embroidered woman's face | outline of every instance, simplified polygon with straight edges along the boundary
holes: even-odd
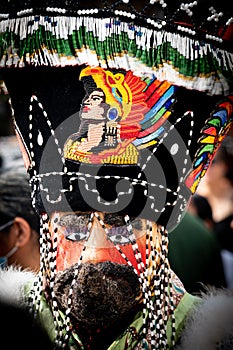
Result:
[[[105,119],[105,111],[106,105],[104,101],[104,94],[103,92],[99,90],[94,90],[96,91],[91,92],[89,96],[83,101],[83,105],[81,113],[81,117],[84,119],[90,119],[88,118],[95,119]]]
[[[138,263],[135,256],[135,252],[133,246],[137,246],[140,252],[142,261],[145,265],[146,255],[146,246],[150,249],[149,237],[146,245],[146,237],[150,230],[154,238],[154,246],[159,245],[160,241],[160,236],[157,229],[157,225],[146,220],[138,218],[130,218],[128,223],[126,223],[124,217],[116,214],[111,214],[95,212],[96,213],[55,213],[52,217],[50,227],[50,231],[53,238],[57,237],[57,267],[58,271],[62,271],[73,265],[77,264],[80,260],[84,263],[96,263],[109,261],[120,264],[127,264],[127,259],[138,271]]]

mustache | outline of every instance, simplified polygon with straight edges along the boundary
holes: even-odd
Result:
[[[129,266],[106,261],[97,264],[87,263],[73,266],[58,274],[54,283],[54,294],[59,308],[63,311],[67,310],[69,297],[71,300],[71,311],[70,316],[74,323],[81,323],[85,326],[103,326],[107,324],[111,324],[119,320],[134,310],[138,310],[141,298],[141,290],[139,280],[133,269]],[[69,296],[71,285],[73,285],[72,295]],[[73,283],[74,277],[76,282]]]

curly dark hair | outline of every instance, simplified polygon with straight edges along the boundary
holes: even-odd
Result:
[[[126,265],[121,265],[107,261],[96,264],[87,263],[72,267],[57,275],[54,287],[54,293],[59,306],[63,311],[67,309],[68,297],[72,281],[74,277],[74,269],[78,268],[77,280],[73,288],[71,308],[71,316],[75,322],[80,322],[85,325],[92,326],[102,326],[109,325],[122,318],[131,311],[137,309],[141,293],[139,280],[132,268]]]

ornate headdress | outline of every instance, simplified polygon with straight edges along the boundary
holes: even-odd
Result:
[[[149,311],[151,337],[154,348],[166,346],[165,334],[169,316],[160,317],[161,308],[165,310],[165,314],[174,313],[169,279],[170,275],[167,258],[167,242],[166,229],[171,229],[178,223],[185,208],[189,197],[196,189],[220,144],[232,126],[233,105],[232,84],[233,59],[232,48],[232,19],[228,4],[218,1],[196,1],[184,3],[177,1],[151,0],[142,5],[140,1],[122,0],[110,2],[100,1],[96,5],[91,1],[37,1],[2,0],[0,6],[0,73],[9,91],[14,111],[15,130],[18,136],[31,184],[33,205],[41,216],[41,269],[39,286],[42,287],[42,278],[46,277],[53,301],[54,297],[53,288],[56,270],[57,239],[52,241],[48,233],[49,216],[56,212],[95,212],[116,213],[151,220],[159,224],[162,237],[161,247],[157,250],[148,225],[148,237],[151,250],[157,251],[162,262],[159,267],[154,267],[149,254],[143,267],[137,245],[132,244],[137,261],[144,304],[144,321]],[[53,302],[53,313],[58,326],[57,341],[68,342],[70,333],[69,306],[64,321],[60,320],[56,302]],[[118,245],[118,251],[128,264],[127,257]],[[175,325],[172,317],[172,331],[173,337]],[[35,293],[36,299],[40,293],[40,287]],[[152,301],[155,294],[157,299],[157,305]],[[56,234],[57,229],[54,223],[52,227]],[[61,332],[67,330],[65,339]],[[158,333],[162,335],[161,339],[157,339]]]

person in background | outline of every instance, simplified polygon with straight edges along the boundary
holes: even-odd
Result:
[[[9,94],[4,81],[0,79],[0,174],[4,173],[5,171],[9,171],[13,169],[19,170],[19,168],[25,171],[24,166],[22,155],[18,148],[18,143],[12,119],[13,115],[13,110],[11,106],[11,102]]]
[[[0,137],[10,136],[14,136],[14,127],[12,121],[12,111],[10,103],[10,98],[4,80],[0,79]]]
[[[214,231],[222,248],[233,252],[233,230],[232,226],[233,218],[233,136],[227,136],[218,150],[204,178],[202,179],[198,188],[198,194],[204,196],[208,201],[211,207],[214,223]]]
[[[220,245],[227,283],[228,288],[233,289],[233,213],[233,136],[229,135],[225,139],[218,150],[204,178],[202,179],[198,188],[198,193],[206,198],[209,202],[211,206],[214,223],[213,230]]]
[[[204,225],[209,229],[212,230],[214,225],[214,223],[212,213],[212,209],[207,199],[207,198],[204,197],[196,193],[190,198],[189,204],[187,209],[189,213],[196,216],[202,220]]]
[[[226,287],[226,282],[220,248],[217,240],[212,231],[204,225],[204,221],[187,210],[180,223],[169,234],[169,261],[173,270],[181,280],[185,288],[189,293],[198,294],[206,290],[206,286],[222,287]]]
[[[38,272],[40,265],[39,238],[39,218],[32,206],[30,191],[27,174],[15,171],[10,171],[1,175],[0,180],[0,261],[1,267],[8,265],[14,265],[25,269],[29,269]]]

